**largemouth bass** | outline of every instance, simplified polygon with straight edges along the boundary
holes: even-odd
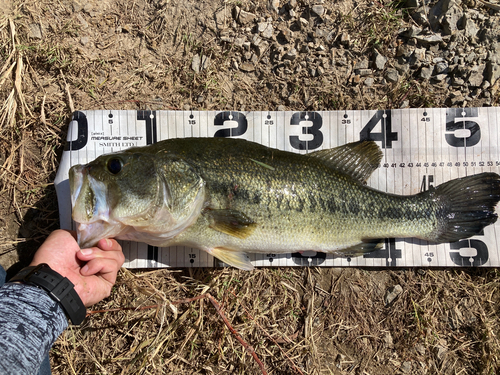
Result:
[[[380,163],[383,153],[373,141],[362,141],[303,155],[272,149],[246,140],[219,138],[167,139],[152,145],[100,156],[89,164],[72,166],[69,176],[74,220],[77,224],[78,242],[82,248],[93,246],[103,237],[143,242],[155,246],[184,245],[201,249],[237,268],[249,270],[253,268],[245,252],[284,253],[310,250],[351,256],[373,251],[384,238],[405,238],[414,237],[438,243],[455,241],[475,235],[498,218],[494,208],[500,199],[500,175],[493,173],[483,173],[450,181],[415,195],[403,196],[388,194],[368,187],[365,182]]]

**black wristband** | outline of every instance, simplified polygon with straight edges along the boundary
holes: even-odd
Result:
[[[43,263],[36,266],[27,267],[23,269],[8,282],[14,282],[18,281],[39,287],[45,290],[52,299],[59,303],[73,324],[78,325],[82,323],[86,316],[86,308],[78,295],[74,289],[74,284],[68,279],[50,268],[47,264]]]

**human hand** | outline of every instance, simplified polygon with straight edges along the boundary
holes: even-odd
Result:
[[[76,233],[64,230],[56,230],[50,234],[37,251],[30,265],[35,266],[42,263],[48,264],[52,269],[70,280],[85,306],[88,307],[109,296],[116,279],[118,271],[123,264],[125,259],[120,245],[114,239],[101,239],[96,246],[88,249],[80,249],[76,239]]]

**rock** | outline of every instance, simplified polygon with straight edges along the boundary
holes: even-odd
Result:
[[[372,74],[372,69],[356,69],[355,72],[357,74],[361,77],[367,76]]]
[[[401,371],[406,374],[406,373],[410,373],[412,369],[412,363],[410,361],[407,361],[403,362],[400,368]]]
[[[403,288],[398,284],[387,290],[384,300],[385,300],[385,304],[386,306],[390,306],[399,295],[403,292]],[[390,78],[386,75],[386,79],[391,82],[397,82],[398,77],[397,76],[397,71],[394,70],[396,69],[390,69],[393,70],[393,73],[396,73],[396,80],[392,80],[395,78],[394,77]],[[386,72],[389,73],[389,70]]]
[[[89,26],[89,24],[87,22],[80,13],[77,13],[76,17],[80,23],[83,29],[87,29]]]
[[[301,28],[303,27],[307,27],[309,24],[309,22],[304,18],[300,17],[299,19],[299,23]]]
[[[434,44],[441,43],[443,40],[441,36],[437,34],[432,34],[430,35],[420,35],[414,38],[417,40],[417,41],[424,45]]]
[[[273,33],[274,31],[273,27],[270,23],[266,22],[260,22],[262,23],[258,23],[258,31],[262,37],[269,39],[273,36]]]
[[[209,67],[210,59],[209,57],[204,55],[201,58],[199,55],[195,55],[193,58],[192,63],[192,69],[196,72],[194,73],[199,73],[203,70]]]
[[[442,361],[447,353],[448,349],[447,348],[439,344],[435,346],[435,352],[438,359],[438,360]]]
[[[325,12],[325,10],[323,6],[321,5],[313,5],[311,9],[313,13],[320,17],[322,17]]]
[[[448,63],[444,61],[440,62],[438,62],[435,66],[434,70],[434,74],[439,74],[448,73],[449,69],[448,68]]]
[[[245,62],[241,64],[240,69],[242,71],[247,72],[251,72],[255,71],[255,67],[254,64],[246,62]]]
[[[233,17],[236,21],[242,25],[247,25],[251,23],[253,23],[256,18],[256,15],[252,13],[247,12],[243,10],[237,6],[233,9]]]
[[[428,67],[422,67],[421,70],[420,74],[420,78],[425,79],[427,80],[431,78],[432,74],[432,68]]]
[[[350,38],[349,33],[345,32],[343,32],[341,36],[340,42],[346,47],[349,47],[350,43]]]
[[[447,78],[447,74],[438,74],[433,77],[434,79],[435,80],[439,82],[445,80]]]
[[[269,47],[269,43],[266,41],[262,41],[257,45],[255,45],[255,51],[258,57],[260,57],[266,52]]]
[[[443,19],[441,23],[443,30],[446,35],[450,35],[454,33],[458,30],[461,23],[463,17],[463,13],[458,2],[450,0],[444,0],[444,4],[448,4],[449,9],[445,13]]]
[[[230,10],[225,7],[222,8],[214,14],[216,26],[219,30],[225,29],[230,22],[229,21],[229,15],[230,17],[229,11]]]
[[[295,60],[298,54],[296,49],[294,47],[284,54],[283,59],[286,59],[291,61]]]
[[[420,344],[416,344],[414,347],[417,352],[418,353],[423,356],[424,354],[425,356],[425,346],[419,343]]]
[[[80,39],[80,43],[84,46],[88,44],[89,42],[89,37],[87,36],[82,36]]]
[[[386,62],[387,64],[388,58],[384,56],[377,51],[375,51],[375,55],[374,64],[375,69],[379,70],[383,70],[385,67]]]
[[[405,31],[404,34],[407,37],[414,37],[420,34],[423,30],[423,29],[414,25],[413,25]]]
[[[387,331],[383,339],[384,342],[386,347],[390,349],[392,349],[394,347],[393,343],[393,339],[391,333]]]
[[[368,87],[372,87],[374,82],[374,79],[371,77],[369,77],[365,79],[364,84],[364,85]]]
[[[42,39],[42,31],[40,25],[41,24],[35,23],[29,25],[29,37],[37,39]]]
[[[278,0],[269,0],[268,5],[268,9],[277,13],[279,12],[279,5],[280,1]]]
[[[472,71],[468,79],[468,82],[471,87],[480,87],[482,84],[484,79],[484,75],[483,74],[484,69],[483,67],[482,71]]]
[[[367,69],[369,67],[369,63],[367,59],[363,59],[355,63],[354,67],[355,71],[357,69]]]
[[[479,30],[479,29],[475,23],[474,21],[467,17],[466,16],[464,23],[464,27],[465,35],[469,37],[474,37],[478,34]]]
[[[291,30],[287,28],[282,28],[284,29],[281,29],[277,37],[278,42],[282,43],[280,44],[285,44],[290,43],[293,39],[293,33]]]

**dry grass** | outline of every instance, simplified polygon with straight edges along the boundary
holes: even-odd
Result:
[[[495,374],[500,370],[499,319],[500,276],[497,269],[457,270],[271,269],[248,273],[229,269],[204,269],[133,271],[122,270],[111,297],[92,308],[93,312],[81,327],[70,327],[58,340],[51,353],[54,374],[261,374],[255,360],[228,329],[208,299],[184,301],[209,293],[217,300],[232,327],[252,347],[270,374],[377,374],[399,373],[430,374]],[[205,2],[107,1],[92,3],[89,11],[73,9],[77,4],[43,1],[15,2],[7,15],[0,18],[0,91],[2,107],[0,118],[0,246],[1,264],[26,263],[38,243],[58,225],[56,198],[52,183],[61,153],[71,106],[88,109],[107,108],[143,108],[266,109],[284,105],[295,108],[334,109],[391,107],[406,99],[414,106],[444,103],[445,96],[409,79],[397,86],[368,91],[335,76],[301,82],[302,76],[293,76],[286,82],[267,71],[259,72],[256,79],[230,73],[232,46],[218,44],[208,16],[223,3]],[[366,13],[341,25],[361,49],[373,48],[377,41],[369,38],[383,26],[386,39],[378,43],[392,43],[402,18],[394,9],[375,7],[362,3],[352,11]],[[197,76],[190,68],[191,57],[199,52],[213,57],[211,67]],[[399,283],[404,291],[391,306],[384,306],[384,296],[388,288]],[[32,24],[41,25],[42,39],[30,35]],[[268,3],[256,1],[254,11],[263,13]],[[203,25],[192,23],[186,11],[196,14]],[[86,46],[81,43],[82,36],[90,38]]]

